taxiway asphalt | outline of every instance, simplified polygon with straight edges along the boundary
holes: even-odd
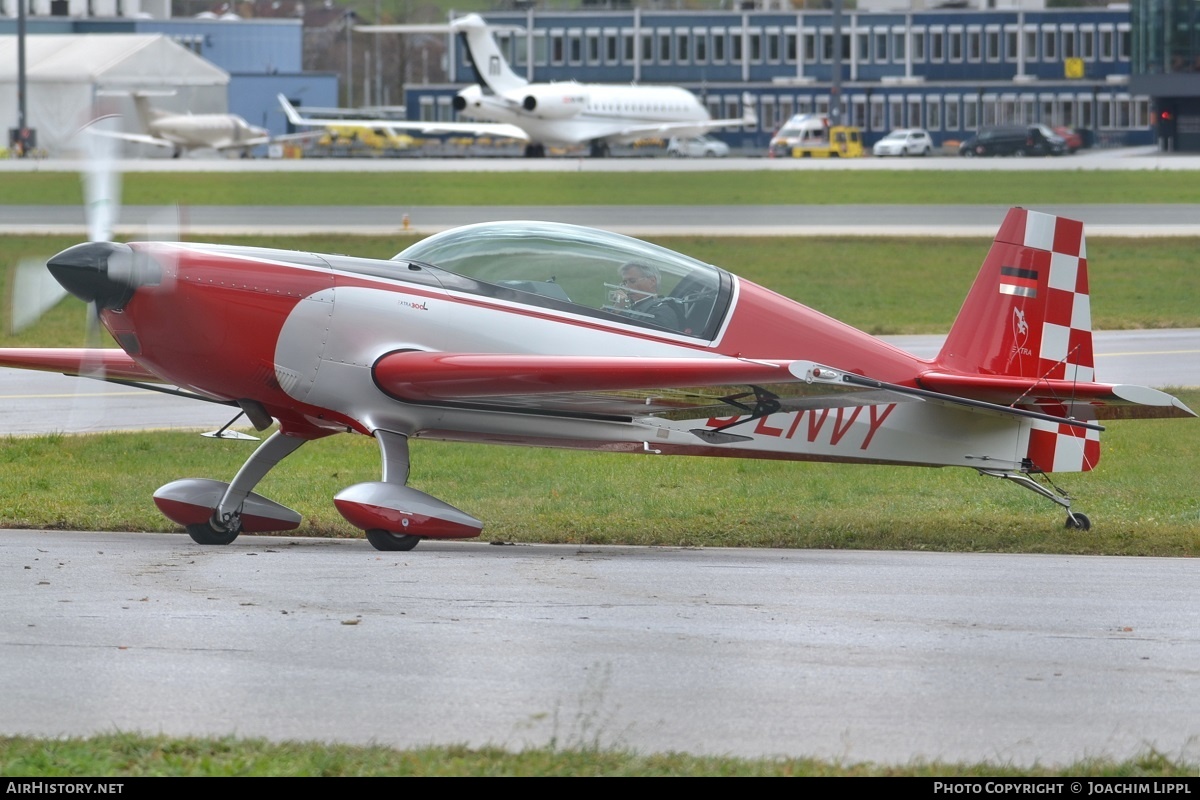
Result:
[[[55,737],[127,732],[174,736],[231,736],[417,748],[429,745],[614,748],[707,755],[819,757],[843,763],[987,762],[1007,768],[1061,765],[1092,758],[1129,759],[1152,750],[1186,764],[1200,761],[1200,609],[1194,600],[1200,566],[1192,559],[751,549],[425,543],[410,553],[379,553],[363,541],[243,536],[227,547],[200,547],[182,534],[3,531],[0,550],[9,575],[0,585],[0,735]]]

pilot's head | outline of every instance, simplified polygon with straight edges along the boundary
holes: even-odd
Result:
[[[620,269],[621,286],[634,292],[639,296],[650,296],[658,294],[660,273],[657,267],[636,262],[630,262],[623,265]]]

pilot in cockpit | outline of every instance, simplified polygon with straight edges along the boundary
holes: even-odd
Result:
[[[620,286],[610,293],[610,303],[620,314],[651,323],[676,331],[681,330],[682,322],[675,303],[668,299],[660,296],[660,272],[656,266],[631,261],[620,267]]]

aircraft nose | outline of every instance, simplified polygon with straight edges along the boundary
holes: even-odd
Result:
[[[139,286],[159,281],[162,271],[148,259],[136,257],[134,252],[128,245],[110,242],[90,242],[71,247],[52,257],[47,263],[47,267],[55,278],[68,292],[86,302],[95,302],[100,309],[114,309],[124,307]]]

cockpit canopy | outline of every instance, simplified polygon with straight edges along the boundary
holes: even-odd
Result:
[[[732,278],[725,271],[662,247],[619,234],[573,225],[532,221],[509,221],[470,225],[449,230],[424,239],[395,256],[393,261],[420,262],[471,280],[446,288],[503,297],[514,301],[551,308],[709,339],[714,337],[732,292]],[[631,299],[647,301],[631,306],[628,289],[622,286],[622,267],[641,266],[643,272],[658,274],[658,299],[635,296]],[[671,313],[652,313],[652,306]]]

